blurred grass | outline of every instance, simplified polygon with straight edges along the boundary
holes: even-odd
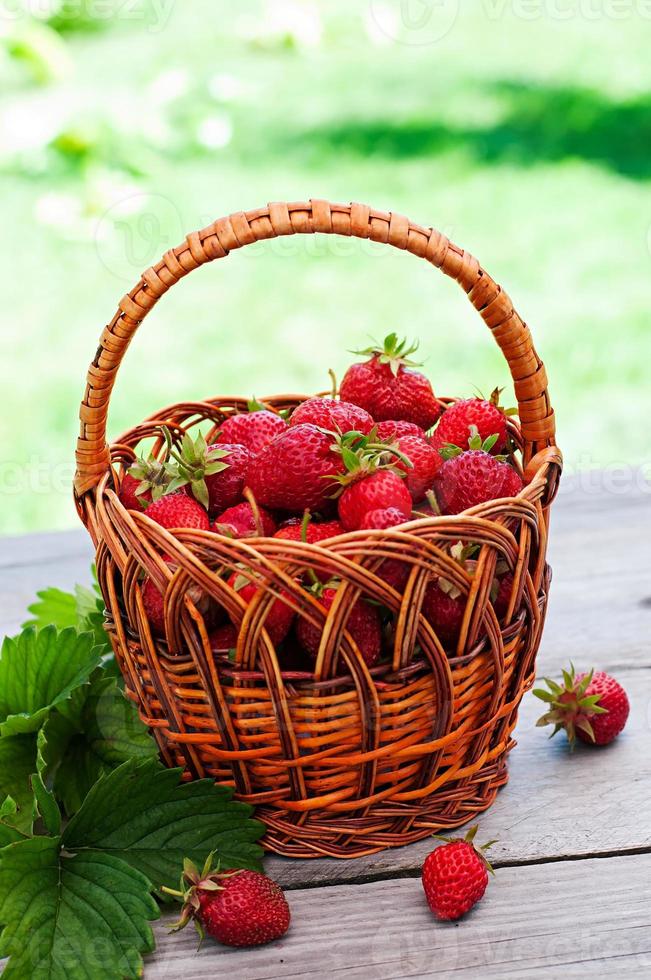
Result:
[[[321,4],[247,3],[243,13],[214,0],[170,4],[161,30],[119,16],[105,30],[48,32],[48,43],[58,45],[57,71],[31,71],[29,58],[0,61],[0,155],[3,324],[0,341],[1,532],[72,526],[76,520],[68,489],[85,371],[102,327],[143,268],[192,230],[225,213],[279,199],[363,200],[437,226],[481,259],[526,316],[548,369],[562,447],[571,467],[640,462],[649,455],[645,421],[651,410],[648,315],[651,105],[645,20],[519,19],[512,12],[490,17],[490,8],[463,2],[454,27],[434,45],[391,42],[375,28],[370,5],[353,10],[342,0]],[[348,349],[392,329],[418,335],[436,391],[454,395],[509,382],[500,354],[460,290],[414,257],[365,243],[319,237],[263,243],[196,272],[168,294],[144,324],[118,377],[110,419],[112,437],[164,403],[211,394],[311,390],[327,386],[326,368],[345,371]]]

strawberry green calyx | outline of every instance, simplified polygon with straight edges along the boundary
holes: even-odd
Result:
[[[548,678],[543,679],[549,689],[539,688],[533,690],[534,695],[546,703],[548,707],[547,712],[537,720],[537,726],[542,727],[551,724],[555,725],[550,738],[562,729],[566,730],[571,747],[574,747],[578,730],[584,732],[593,743],[596,739],[591,720],[599,715],[608,714],[608,710],[600,705],[601,693],[590,694],[586,693],[594,677],[594,669],[578,679],[572,663],[569,670],[562,670],[563,686]]]
[[[166,468],[172,480],[164,493],[173,493],[185,486],[189,486],[194,497],[207,509],[209,505],[209,495],[205,477],[224,471],[230,465],[222,460],[228,456],[228,450],[221,448],[218,444],[209,448],[204,437],[201,433],[194,440],[188,432],[184,434],[179,452],[168,442],[169,459]]]
[[[254,395],[247,403],[247,412],[252,413],[259,411],[269,411],[269,407],[257,399]]]
[[[409,343],[406,338],[400,339],[396,333],[391,333],[385,337],[382,344],[375,342],[368,348],[350,352],[360,355],[376,356],[380,363],[389,365],[393,374],[397,375],[401,367],[417,367],[422,363],[410,359],[410,355],[416,352],[418,348],[418,342]]]
[[[198,917],[200,910],[199,890],[214,892],[225,890],[223,882],[237,872],[221,872],[218,865],[214,870],[212,866],[214,851],[207,858],[201,872],[193,862],[186,858],[183,863],[183,872],[181,877],[179,890],[171,889],[165,886],[161,888],[162,892],[183,902],[182,910],[179,920],[171,926],[170,931],[175,932],[184,928],[192,919],[201,939],[205,938],[204,930]]]
[[[156,501],[165,494],[172,479],[167,470],[166,464],[152,456],[146,458],[138,457],[127,471],[129,475],[140,483],[135,490],[136,496],[141,497],[150,492],[152,501]]]
[[[479,545],[472,543],[465,544],[459,539],[450,549],[450,555],[454,560],[458,564],[466,571],[473,575],[476,565],[474,559],[480,549]],[[438,585],[442,592],[454,599],[458,598],[462,595],[462,591],[451,581],[444,577],[438,577]]]
[[[494,875],[494,870],[487,858],[485,852],[497,842],[497,839],[492,839],[482,845],[476,845],[475,839],[480,825],[475,824],[469,829],[464,837],[452,837],[434,834],[434,838],[449,844],[461,841],[470,845],[485,865],[488,871]]]
[[[413,468],[412,462],[399,448],[397,442],[379,442],[376,426],[367,435],[357,432],[338,434],[332,447],[333,451],[340,454],[346,471],[331,478],[338,484],[334,497],[338,495],[346,486],[383,469],[394,471],[400,478],[406,478],[406,472],[396,466],[396,461],[400,461],[409,469]]]
[[[478,450],[489,453],[492,448],[495,444],[498,438],[498,434],[494,433],[482,441],[477,425],[470,425],[470,434],[467,448],[462,448],[450,443],[444,445],[438,450],[444,460],[448,460],[457,457],[467,450]],[[493,458],[503,461],[507,458],[502,455]]]

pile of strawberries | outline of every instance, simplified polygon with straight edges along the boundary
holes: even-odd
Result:
[[[147,516],[169,530],[192,528],[233,538],[268,537],[307,542],[327,549],[329,541],[348,531],[394,528],[418,518],[454,514],[496,498],[515,496],[524,486],[515,463],[507,429],[507,412],[500,407],[497,390],[488,401],[480,396],[454,402],[446,408],[436,397],[429,381],[410,358],[416,348],[390,334],[382,344],[359,352],[366,359],[349,367],[340,386],[339,397],[312,397],[287,412],[274,412],[257,401],[249,404],[249,411],[227,417],[210,446],[201,434],[194,440],[188,433],[177,446],[166,429],[167,451],[162,458],[138,459],[122,479],[118,497],[126,508],[146,511]],[[293,606],[278,598],[267,615],[265,627],[277,649],[287,640],[288,657],[314,660],[320,645],[320,630],[302,617],[297,620]],[[421,607],[443,644],[452,647],[458,639],[466,598],[446,579],[430,581]],[[381,658],[386,621],[381,607],[360,598],[347,621],[347,630],[370,668]],[[165,635],[163,597],[151,580],[144,580],[142,597],[153,631]],[[341,583],[310,571],[303,584],[328,612]],[[237,644],[235,627],[213,609],[211,643],[216,652],[228,651]],[[405,586],[411,565],[388,557],[376,573],[398,592]],[[260,586],[245,568],[232,567],[227,582],[248,604]],[[507,610],[513,580],[508,571],[499,568],[491,597],[498,616]],[[472,573],[473,547],[460,541],[450,549],[453,557]]]

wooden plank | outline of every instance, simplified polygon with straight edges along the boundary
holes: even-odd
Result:
[[[81,527],[72,531],[54,532],[4,537],[0,538],[0,569],[19,566],[32,566],[36,568],[44,564],[56,564],[59,560],[74,557],[84,557],[92,554],[92,544],[86,531]]]
[[[604,749],[580,745],[571,754],[562,732],[550,742],[545,731],[534,726],[545,706],[530,693],[524,699],[516,735],[518,743],[509,758],[510,781],[500,792],[492,808],[478,819],[482,839],[498,839],[491,852],[496,865],[541,861],[576,856],[604,855],[651,847],[651,823],[648,818],[651,805],[651,730],[649,708],[651,701],[651,672],[632,670],[618,675],[630,696],[632,708],[627,727],[617,741]],[[266,858],[266,871],[286,887],[303,887],[417,874],[433,843],[427,839],[414,844],[350,861],[319,859],[300,862],[274,856]]]
[[[499,870],[483,901],[460,924],[439,923],[430,915],[419,880],[393,880],[360,885],[301,890],[289,894],[293,923],[286,937],[268,946],[245,950],[232,950],[207,940],[199,952],[194,930],[169,935],[164,928],[169,918],[157,925],[158,951],[146,961],[145,980],[182,977],[186,980],[200,980],[226,974],[233,980],[270,980],[277,977],[342,978],[349,980],[381,980],[385,978],[448,977],[488,980],[505,978],[574,977],[605,978],[648,975],[651,964],[651,855],[638,856],[563,862]]]

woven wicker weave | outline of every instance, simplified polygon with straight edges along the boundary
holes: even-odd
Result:
[[[544,366],[535,352],[529,332],[508,297],[472,257],[435,230],[414,224],[399,214],[314,200],[308,203],[277,204],[220,219],[165,254],[121,301],[115,317],[102,333],[81,407],[75,488],[79,512],[96,545],[99,580],[108,610],[108,629],[129,693],[155,734],[165,762],[184,767],[187,778],[208,776],[235,787],[237,797],[255,804],[267,828],[264,846],[284,855],[354,857],[417,840],[439,829],[457,827],[488,807],[506,778],[506,761],[521,695],[531,686],[551,575],[545,560],[549,508],[562,470]],[[521,454],[525,487],[519,497],[492,501],[458,516],[421,519],[395,529],[346,533],[322,546],[269,538],[233,540],[203,531],[183,530],[172,535],[142,513],[126,511],[115,492],[139,442],[164,423],[177,434],[208,419],[215,432],[228,414],[246,409],[245,399],[215,398],[166,408],[107,447],[106,413],[115,377],[130,340],[147,313],[172,285],[196,267],[263,238],[317,232],[369,238],[416,254],[460,282],[508,360],[519,408],[519,422],[509,421],[510,433]],[[326,623],[314,673],[282,671],[264,626],[268,610],[282,589],[299,614],[317,624]],[[360,595],[377,600],[396,613],[392,658],[369,671],[345,627],[350,608]],[[457,649],[446,653],[434,630],[419,612],[428,579],[444,574],[468,599]],[[212,654],[197,598],[203,591],[221,603],[240,627],[235,662]],[[296,581],[307,566],[338,575],[343,584],[326,619],[320,606]],[[140,594],[144,572],[165,592],[167,643],[153,637]],[[499,622],[489,596],[497,562],[504,562],[515,575],[508,610]],[[236,563],[265,586],[248,606],[225,582],[224,570]],[[402,596],[374,573],[386,557],[401,557],[412,569]],[[459,539],[481,545],[472,576],[452,559],[449,548]],[[276,409],[297,405],[302,397],[284,394],[263,400]],[[163,555],[178,567],[172,572]]]

